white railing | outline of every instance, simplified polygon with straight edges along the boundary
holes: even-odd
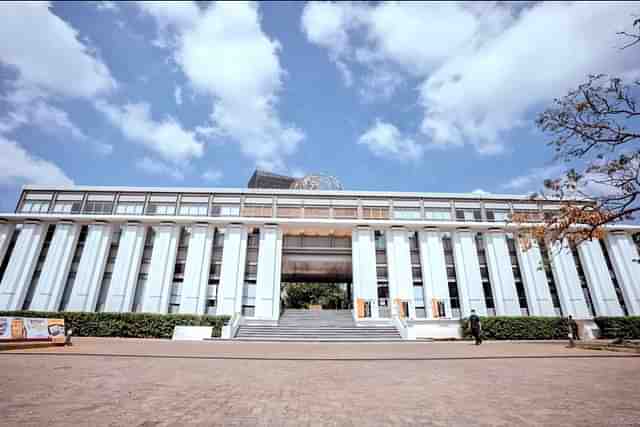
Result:
[[[394,315],[392,319],[394,325],[403,339],[408,340],[416,340],[416,333],[415,328],[411,325],[404,319],[396,315]]]

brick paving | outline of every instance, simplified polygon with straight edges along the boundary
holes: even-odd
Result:
[[[536,426],[559,425],[609,426],[640,425],[640,357],[625,354],[564,348],[563,344],[533,343],[527,344],[490,342],[477,347],[464,343],[283,343],[175,342],[160,340],[76,339],[74,347],[0,351],[0,414],[3,425],[146,426],[184,425],[221,426],[313,426],[317,425],[354,426],[418,425],[435,426]]]

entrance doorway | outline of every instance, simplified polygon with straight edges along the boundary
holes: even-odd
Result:
[[[353,308],[351,293],[351,283],[332,283],[310,282],[285,282],[281,284],[281,304],[284,309],[310,309],[349,310]]]

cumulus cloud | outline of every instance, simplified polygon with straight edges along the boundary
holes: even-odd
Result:
[[[174,58],[196,92],[210,96],[213,101],[212,126],[208,126],[238,144],[245,155],[254,159],[259,167],[267,169],[283,169],[285,157],[294,153],[305,134],[298,127],[282,122],[277,109],[284,73],[279,61],[278,52],[281,47],[277,41],[269,38],[262,30],[257,4],[242,2],[216,2],[201,10],[195,4],[161,4],[142,2],[140,8],[155,18],[163,38],[171,38],[170,46],[174,48]]]
[[[17,69],[19,82],[25,86],[34,86],[50,93],[68,96],[89,98],[110,91],[117,86],[107,67],[86,45],[79,41],[77,31],[67,23],[51,12],[49,2],[30,2],[24,3],[0,2],[0,40],[0,62]],[[70,70],[74,71],[70,79]]]
[[[39,158],[30,154],[15,141],[0,136],[0,151],[2,154],[0,157],[0,183],[12,185],[20,183],[51,185],[61,185],[68,186],[73,185],[73,180],[66,175],[58,166],[51,162]]]
[[[424,147],[418,144],[411,138],[405,136],[392,124],[382,121],[378,119],[374,125],[363,134],[359,138],[357,143],[366,146],[375,155],[382,158],[391,158],[399,160],[417,160],[422,157]]]
[[[136,162],[136,167],[140,170],[148,174],[155,175],[168,176],[175,180],[180,181],[184,180],[184,174],[180,170],[175,167],[161,161],[153,159],[149,157],[144,157]]]
[[[501,188],[511,190],[526,191],[524,190],[533,191],[540,190],[541,184],[544,180],[549,179],[556,178],[562,175],[565,170],[564,165],[550,165],[550,166],[538,168],[534,168],[525,174],[517,176],[502,185]]]
[[[446,147],[470,144],[481,154],[497,154],[504,151],[508,133],[516,128],[532,125],[531,114],[581,82],[591,73],[609,73],[633,78],[640,76],[640,68],[635,55],[617,48],[623,44],[615,32],[628,29],[639,4],[630,2],[616,4],[589,2],[544,2],[521,5],[512,3],[388,2],[365,4],[311,2],[306,5],[302,20],[302,27],[309,41],[327,49],[331,60],[351,67],[357,64],[367,70],[360,80],[366,94],[367,83],[372,81],[374,73],[381,69],[393,70],[418,87],[418,102],[423,112],[421,127],[410,132],[421,135],[420,142]]]
[[[160,155],[164,160],[174,163],[184,163],[194,158],[200,158],[203,154],[203,143],[196,139],[194,132],[184,129],[181,124],[171,117],[167,117],[161,120],[156,120],[152,118],[150,105],[146,103],[130,103],[120,107],[100,100],[95,102],[96,108],[103,113],[112,124],[120,129],[123,134],[130,140],[143,145]]]

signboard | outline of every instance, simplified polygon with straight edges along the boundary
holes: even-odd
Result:
[[[65,332],[64,319],[31,318],[15,317],[0,317],[0,341],[50,341],[64,343],[65,339]]]

